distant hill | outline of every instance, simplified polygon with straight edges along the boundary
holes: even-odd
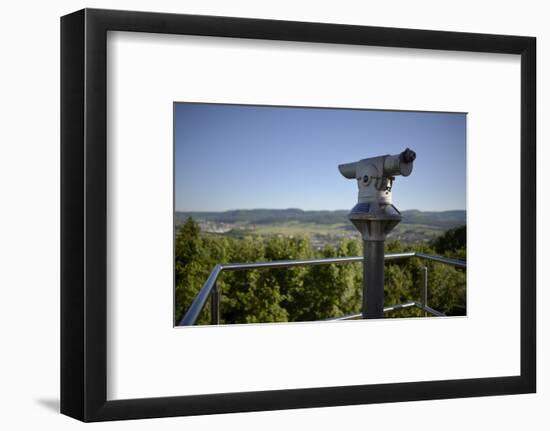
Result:
[[[208,221],[220,223],[245,224],[253,224],[262,225],[292,222],[323,224],[329,225],[343,223],[348,223],[347,215],[349,210],[323,211],[306,211],[294,208],[288,209],[267,209],[233,210],[221,212],[176,212],[175,217],[176,224],[182,223],[189,217],[201,221]],[[411,224],[433,226],[447,229],[453,227],[466,224],[466,210],[436,211],[405,210],[401,212],[403,217],[402,224]]]
[[[406,210],[401,212],[403,217],[402,224],[418,224],[448,228],[461,225],[466,225],[466,210],[435,211]]]

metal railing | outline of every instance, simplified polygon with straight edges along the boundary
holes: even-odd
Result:
[[[179,323],[179,326],[189,326],[195,324],[209,297],[211,298],[211,324],[219,324],[220,318],[220,301],[221,293],[217,281],[221,273],[227,271],[282,268],[287,268],[299,266],[310,266],[332,264],[340,264],[358,262],[363,262],[363,256],[355,256],[353,257],[343,257],[301,260],[286,260],[266,262],[236,263],[219,264],[215,266],[189,308]],[[466,268],[466,261],[416,252],[385,254],[384,261],[400,260],[413,257],[436,262],[460,268]],[[384,308],[384,312],[389,312],[401,309],[415,307],[435,316],[444,316],[444,314],[427,306],[428,269],[424,266],[422,270],[423,276],[423,286],[420,302],[413,301],[408,303],[398,304]],[[346,320],[361,317],[361,313],[327,319],[331,321]]]

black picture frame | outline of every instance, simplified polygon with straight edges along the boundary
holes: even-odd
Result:
[[[61,413],[85,421],[98,421],[330,406],[529,393],[536,392],[536,38],[529,37],[480,34],[255,19],[87,9],[61,17]],[[521,249],[520,324],[521,374],[517,376],[297,389],[132,399],[107,401],[107,171],[107,110],[107,31],[123,31],[358,45],[511,54],[521,55]]]

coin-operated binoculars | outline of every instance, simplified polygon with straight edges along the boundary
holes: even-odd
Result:
[[[387,155],[363,159],[356,162],[339,165],[339,171],[345,178],[357,180],[358,188],[358,203],[353,207],[348,216],[350,220],[362,235],[364,248],[363,271],[363,291],[362,318],[382,318],[384,314],[384,243],[387,235],[401,220],[401,214],[392,203],[392,188],[395,177],[399,175],[406,176],[411,174],[416,153],[408,148],[398,155]]]

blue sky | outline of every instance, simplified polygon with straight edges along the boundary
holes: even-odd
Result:
[[[448,113],[273,107],[254,106],[176,103],[175,108],[175,206],[177,211],[223,211],[233,209],[276,208],[300,208],[304,210],[322,210],[349,209],[357,202],[357,182],[343,178],[336,167],[340,164],[378,155],[396,154],[408,147],[418,153],[413,172],[409,177],[397,177],[393,190],[393,201],[398,209],[443,210],[466,209],[466,113]]]

